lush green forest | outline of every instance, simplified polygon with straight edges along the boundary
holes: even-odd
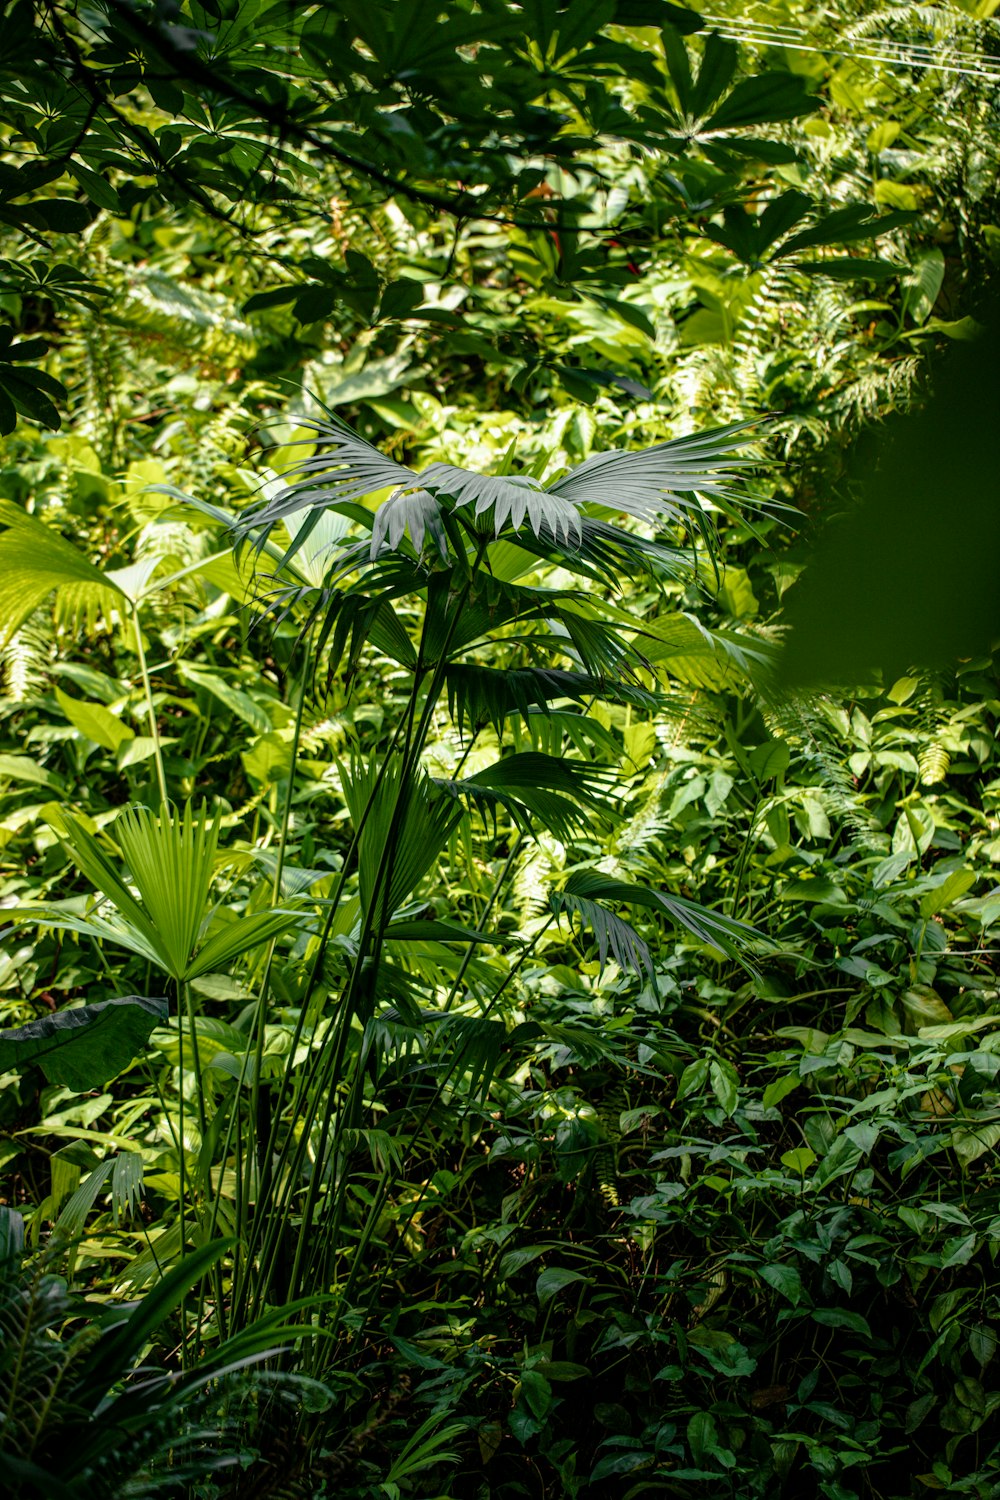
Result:
[[[994,289],[1000,246],[1000,33],[993,0],[681,5],[651,0],[0,0],[0,1476],[11,1500],[259,1497],[831,1500],[1000,1495],[1000,984],[1000,806]]]

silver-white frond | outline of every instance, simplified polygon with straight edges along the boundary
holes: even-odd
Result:
[[[243,514],[237,530],[244,536],[256,533],[258,546],[263,546],[273,525],[304,510],[343,506],[389,488],[394,491],[375,514],[370,553],[372,560],[388,545],[394,551],[408,532],[418,553],[430,534],[444,556],[448,552],[442,511],[472,507],[477,518],[489,513],[494,537],[509,528],[517,533],[526,522],[537,540],[548,538],[576,549],[583,548],[588,507],[624,512],[646,521],[697,513],[699,528],[704,532],[702,497],[711,498],[724,509],[730,509],[730,486],[751,460],[735,453],[745,445],[748,423],[735,424],[639,450],[600,452],[548,486],[529,476],[479,474],[454,464],[435,462],[420,472],[387,456],[333,416],[325,421],[298,419],[315,433],[320,449],[287,471],[282,489]]]
[[[676,515],[697,505],[690,497],[692,492],[711,497],[725,498],[735,477],[753,462],[750,458],[734,456],[737,449],[745,446],[747,424],[739,423],[634,451],[615,450],[596,454],[552,484],[548,491],[580,505],[597,505],[648,520],[663,514]]]
[[[438,503],[425,489],[397,492],[381,505],[375,515],[370,546],[370,560],[375,560],[387,538],[390,549],[397,550],[407,530],[418,554],[423,548],[425,536],[430,535],[444,559],[447,555],[447,538]]]
[[[340,421],[321,422],[297,418],[299,425],[310,427],[315,431],[322,445],[321,451],[295,465],[284,476],[289,482],[268,502],[245,513],[238,528],[244,533],[260,530],[265,532],[284,518],[306,508],[355,501],[385,488],[418,486],[419,481],[415,470],[390,458]]]
[[[494,531],[498,534],[509,524],[516,533],[527,519],[536,537],[546,529],[555,539],[578,545],[582,538],[581,520],[576,508],[562,497],[553,496],[536,481],[525,476],[483,475],[453,465],[434,463],[421,473],[421,481],[427,488],[452,497],[456,509],[474,504],[476,517],[492,509]]]

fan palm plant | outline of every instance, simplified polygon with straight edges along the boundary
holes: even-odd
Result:
[[[187,1223],[212,1237],[222,1224],[236,1233],[231,1292],[213,1269],[229,1332],[251,1327],[266,1307],[338,1289],[319,1322],[339,1329],[390,1198],[433,1111],[459,1078],[469,1098],[487,1090],[508,1046],[503,1000],[546,929],[568,913],[592,929],[600,957],[644,977],[655,971],[655,944],[635,931],[622,908],[669,920],[706,947],[741,959],[756,933],[669,893],[647,890],[586,867],[619,818],[614,738],[590,710],[596,703],[654,712],[662,698],[657,664],[697,650],[740,670],[767,671],[766,649],[759,640],[699,631],[679,612],[638,620],[612,598],[622,575],[643,572],[657,588],[689,571],[699,544],[716,557],[714,516],[735,507],[735,486],[749,464],[745,430],[733,426],[635,453],[600,453],[567,474],[514,473],[512,452],[491,476],[437,462],[421,472],[387,457],[336,419],[312,424],[315,451],[237,520],[202,502],[199,510],[256,552],[259,579],[279,619],[295,619],[305,641],[270,909],[231,923],[212,923],[211,890],[220,822],[205,811],[131,809],[111,827],[123,864],[70,813],[59,819],[58,837],[101,899],[89,914],[54,905],[28,915],[130,950],[167,975],[187,1013],[188,1049],[178,1023],[181,1255]],[[276,1078],[262,1066],[277,982],[269,955],[297,918],[276,908],[292,814],[296,753],[310,683],[342,677],[349,691],[361,661],[387,661],[401,690],[387,705],[387,728],[373,750],[360,747],[340,765],[340,790],[350,823],[349,842],[316,908],[319,929],[302,938],[283,1069]],[[209,1119],[191,982],[268,943],[250,1026],[218,1111]],[[543,835],[564,845],[569,872],[555,878],[530,937],[488,926],[522,850]],[[476,921],[433,909],[433,872],[455,840],[475,837],[504,851],[493,888]],[[406,1134],[390,1137],[371,1110],[382,1077],[403,1057],[421,1062],[404,1073]],[[185,1049],[202,1140],[191,1171],[183,1138]],[[427,752],[443,716],[465,745],[446,775]],[[475,956],[490,946],[499,954],[492,988],[484,988]],[[360,1161],[375,1184],[352,1198]],[[319,1363],[335,1345],[323,1339],[311,1346]],[[372,1276],[366,1297],[377,1298],[381,1278]]]
[[[295,613],[329,679],[344,670],[348,682],[368,650],[390,659],[409,686],[387,743],[375,759],[343,768],[341,782],[354,833],[320,935],[311,948],[311,983],[326,974],[340,991],[321,1046],[310,1051],[302,1068],[280,1080],[269,1110],[260,1186],[235,1305],[251,1311],[281,1283],[291,1296],[336,1280],[349,1155],[356,1142],[379,1017],[431,1028],[452,1053],[437,1088],[458,1064],[489,1080],[505,1028],[490,1013],[530,949],[524,947],[479,1017],[462,1014],[461,982],[474,947],[501,936],[450,925],[444,940],[467,945],[446,1002],[461,998],[449,1028],[434,1029],[441,1001],[398,984],[422,944],[441,943],[443,923],[408,919],[403,910],[457,828],[476,822],[496,833],[500,819],[521,839],[547,832],[570,844],[588,829],[615,822],[614,767],[558,745],[558,753],[511,749],[504,727],[517,721],[530,736],[541,721],[558,720],[598,731],[585,708],[596,700],[655,709],[659,694],[654,664],[693,630],[687,619],[637,621],[609,599],[623,571],[643,570],[658,584],[691,568],[693,542],[716,554],[713,514],[735,508],[735,484],[749,465],[744,428],[728,427],[637,452],[600,453],[567,474],[511,473],[513,453],[489,476],[437,462],[420,472],[383,454],[336,418],[308,423],[314,438],[307,456],[235,524],[237,548],[250,545],[274,560],[273,603],[281,618]],[[601,951],[641,974],[653,966],[649,946],[608,903],[654,909],[717,950],[738,956],[755,933],[679,899],[595,876],[553,892],[548,921],[569,910],[593,926]],[[474,739],[492,725],[501,754],[493,763],[445,778],[429,774],[424,751],[443,703]],[[355,1269],[389,1194],[393,1173],[387,1165],[353,1254]],[[344,1073],[352,1028],[360,1023],[366,1037],[351,1073]],[[767,668],[763,643],[745,641],[744,663]],[[303,1006],[291,1043],[298,1048],[314,1020]],[[288,578],[307,548],[310,577]],[[581,581],[567,586],[551,582],[555,567]],[[718,649],[738,656],[736,638]]]

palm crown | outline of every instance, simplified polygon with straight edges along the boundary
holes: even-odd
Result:
[[[607,513],[623,513],[646,523],[668,521],[692,524],[711,546],[705,500],[729,512],[732,481],[753,461],[745,453],[747,423],[739,423],[661,443],[640,451],[604,451],[544,483],[537,474],[509,474],[510,453],[497,473],[481,474],[450,463],[434,462],[421,472],[382,453],[331,413],[325,421],[306,420],[301,424],[315,431],[321,449],[286,473],[287,484],[278,494],[242,515],[238,531],[262,544],[276,524],[305,509],[311,513],[297,530],[286,559],[301,547],[324,510],[340,509],[360,520],[355,502],[385,489],[393,491],[378,508],[371,523],[370,560],[400,548],[407,533],[418,554],[430,540],[447,557],[450,517],[465,529],[497,538],[507,530],[519,535],[526,522],[535,542],[565,547],[585,558],[601,543],[634,552],[637,539],[606,520]]]

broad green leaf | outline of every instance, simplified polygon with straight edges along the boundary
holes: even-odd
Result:
[[[178,676],[190,686],[203,691],[215,698],[234,715],[245,722],[257,733],[266,735],[271,728],[271,721],[264,707],[242,689],[229,682],[220,674],[198,664],[181,661],[177,665]]]
[[[580,1272],[558,1267],[550,1267],[541,1272],[536,1281],[536,1293],[540,1306],[544,1307],[560,1292],[569,1286],[587,1282],[590,1279]]]
[[[709,1059],[699,1059],[685,1067],[679,1079],[676,1095],[677,1102],[681,1102],[688,1097],[701,1091],[708,1080]]]
[[[790,1171],[802,1176],[817,1159],[814,1151],[807,1147],[798,1147],[782,1154],[780,1159],[783,1165]]]
[[[694,1413],[687,1425],[687,1440],[695,1462],[700,1465],[711,1459],[719,1445],[718,1433],[715,1421],[709,1412],[702,1411]]]
[[[812,1320],[828,1328],[843,1329],[856,1334],[868,1340],[872,1338],[871,1329],[866,1319],[860,1314],[845,1308],[817,1308],[811,1314]]]
[[[498,1267],[497,1274],[500,1280],[504,1281],[508,1280],[519,1271],[536,1259],[547,1252],[549,1247],[543,1246],[531,1246],[516,1249],[508,1252],[502,1257]]]
[[[977,872],[967,869],[952,871],[941,884],[922,898],[920,904],[920,915],[927,919],[950,907],[970,890],[977,880]]]
[[[56,698],[65,716],[80,733],[103,748],[115,753],[124,745],[135,738],[134,732],[117,717],[101,704],[84,702],[70,697],[57,687],[55,691]]]
[[[7,779],[24,783],[31,783],[43,786],[52,791],[64,793],[64,785],[59,777],[27,756],[16,754],[0,753],[0,780]]]
[[[793,1074],[788,1074],[775,1080],[765,1088],[762,1101],[765,1109],[770,1109],[801,1085],[801,1078]]]
[[[790,763],[790,752],[787,743],[782,740],[773,740],[757,746],[747,754],[747,760],[754,775],[761,784],[774,780],[780,780],[788,770]]]
[[[760,1271],[761,1278],[795,1307],[806,1297],[799,1270],[791,1263],[774,1263],[761,1266]]]
[[[739,1078],[732,1064],[723,1059],[713,1058],[710,1063],[709,1072],[710,1085],[720,1106],[727,1117],[733,1114],[739,1102]]]
[[[0,1206],[0,1272],[19,1257],[24,1247],[24,1220],[21,1214],[7,1206]]]
[[[278,732],[270,731],[255,740],[248,751],[241,752],[241,759],[248,776],[257,781],[266,784],[287,775],[291,765],[291,743]]]
[[[78,1093],[98,1088],[120,1073],[145,1047],[152,1029],[166,1019],[169,1007],[165,999],[131,996],[58,1011],[15,1029],[0,1031],[0,1071],[38,1066],[51,1082],[64,1084]]]

